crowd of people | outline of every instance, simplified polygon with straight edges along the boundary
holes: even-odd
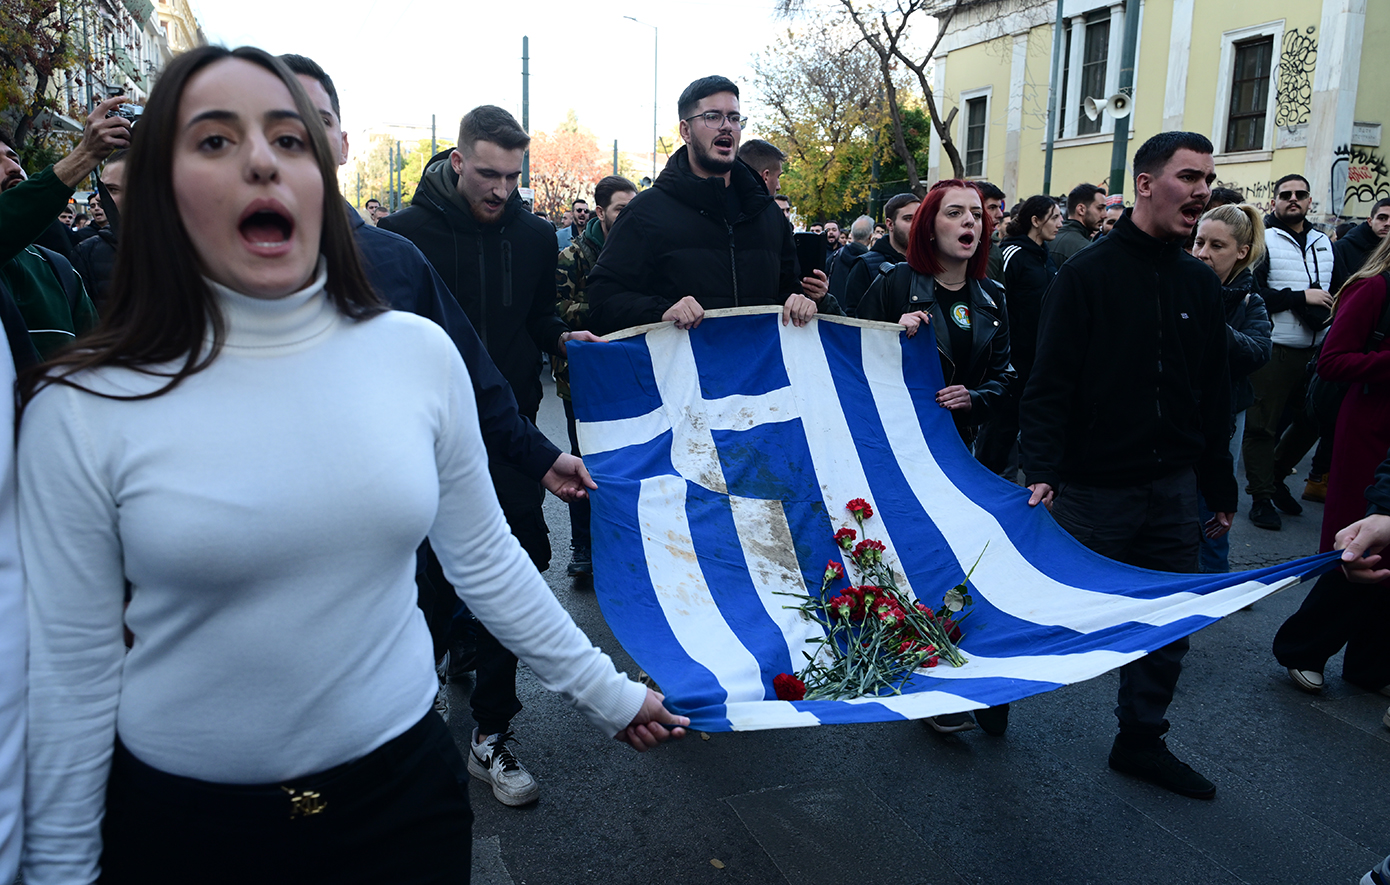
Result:
[[[542,506],[547,491],[571,506],[571,576],[592,572],[588,492],[569,394],[566,345],[650,322],[695,329],[710,309],[773,304],[797,327],[823,313],[894,324],[935,341],[945,384],[935,397],[982,466],[1009,479],[1090,550],[1140,567],[1186,572],[1227,570],[1225,539],[1239,506],[1234,463],[1244,458],[1252,524],[1271,531],[1302,508],[1284,481],[1311,448],[1319,446],[1303,497],[1326,502],[1322,550],[1343,549],[1344,568],[1326,574],[1275,637],[1274,653],[1298,689],[1321,691],[1327,660],[1345,645],[1345,679],[1390,695],[1390,652],[1375,642],[1387,616],[1380,551],[1390,539],[1389,199],[1334,243],[1308,222],[1309,186],[1299,174],[1280,178],[1269,215],[1213,186],[1213,145],[1196,132],[1160,132],[1135,152],[1132,206],[1093,183],[1015,202],[988,182],[949,180],[886,200],[882,218],[825,219],[798,233],[778,183],[786,156],[766,140],[743,141],[738,85],[717,75],[692,82],[678,99],[681,146],[649,189],[608,176],[556,226],[530,212],[517,191],[529,136],[505,109],[482,105],[462,117],[457,145],[427,160],[410,206],[392,214],[370,199],[365,219],[339,195],[335,174],[350,150],[332,77],[309,58],[206,46],[180,56],[162,74],[137,128],[103,101],[73,153],[29,179],[8,134],[0,130],[0,309],[17,434],[0,449],[0,876],[44,883],[175,881],[195,865],[206,881],[265,880],[267,868],[341,882],[467,881],[470,776],[510,807],[535,802],[540,786],[513,749],[518,658],[607,734],[643,751],[685,731],[656,690],[626,677],[577,628],[542,580],[553,554]],[[1121,668],[1111,768],[1192,798],[1213,798],[1216,787],[1166,748],[1167,714],[1188,645],[1184,638]],[[542,354],[548,355],[570,427],[568,452],[537,431]],[[470,674],[473,733],[462,753],[448,734],[448,683]],[[931,718],[938,732],[1007,730],[1010,707]],[[76,224],[72,191],[95,174],[87,226]],[[1305,390],[1335,386],[1333,408],[1306,409]],[[823,247],[803,267],[798,235]]]

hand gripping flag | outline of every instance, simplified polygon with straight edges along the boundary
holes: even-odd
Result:
[[[571,343],[571,377],[581,450],[599,488],[591,497],[595,587],[604,615],[621,644],[660,685],[670,706],[707,732],[925,717],[1004,703],[1100,675],[1188,634],[1277,590],[1333,567],[1334,553],[1247,573],[1200,575],[1154,572],[1115,562],[1089,551],[1058,526],[1043,507],[1028,507],[1029,492],[983,469],[969,454],[935,395],[943,383],[933,335],[906,336],[899,325],[820,317],[802,328],[781,324],[778,307],[707,312],[701,326],[686,333],[667,323],[629,330],[605,344]],[[787,593],[817,592],[828,560],[842,558],[833,532],[853,524],[844,503],[862,496],[877,511],[865,534],[881,540],[907,581],[900,586],[934,609],[979,558],[969,583],[975,602],[961,647],[969,663],[917,671],[897,694],[846,700],[777,701],[772,679],[801,669],[823,628],[791,608]]]

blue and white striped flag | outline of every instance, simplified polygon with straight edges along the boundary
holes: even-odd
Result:
[[[616,638],[698,730],[719,731],[917,718],[999,704],[1097,676],[1203,627],[1263,596],[1331,567],[1332,554],[1240,574],[1190,575],[1146,571],[1095,555],[1058,527],[1043,508],[1027,506],[1028,492],[988,472],[971,457],[934,395],[943,382],[933,334],[907,339],[899,326],[822,317],[801,328],[781,325],[778,307],[708,312],[699,328],[686,333],[669,324],[641,327],[605,344],[571,344],[571,377],[581,450],[600,489],[593,495],[592,532],[596,593]],[[818,592],[827,561],[843,556],[832,537],[837,528],[854,525],[844,506],[851,498],[867,498],[876,510],[863,534],[882,540],[908,591],[933,609],[983,553],[970,581],[975,602],[961,647],[969,663],[918,671],[900,694],[843,701],[777,701],[773,677],[801,670],[823,628],[786,606],[796,602],[777,592]]]

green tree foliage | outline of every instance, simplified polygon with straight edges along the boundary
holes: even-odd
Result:
[[[886,139],[873,137],[889,121],[876,57],[867,51],[855,30],[830,15],[808,16],[753,59],[753,71],[766,108],[757,121],[758,133],[788,154],[780,189],[790,197],[800,216],[809,220],[846,217],[866,212],[873,183],[873,157],[890,149]]]

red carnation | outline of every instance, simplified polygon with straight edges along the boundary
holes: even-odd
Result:
[[[962,636],[962,632],[960,627],[953,619],[947,618],[941,622],[941,626],[951,641],[955,643],[959,643]]]
[[[873,539],[866,539],[857,543],[852,552],[853,558],[857,561],[865,563],[875,563],[882,560],[882,553],[886,547],[880,542]]]
[[[848,502],[846,506],[847,510],[860,522],[866,519],[871,518],[873,514],[873,510],[870,504],[862,498],[857,498]]]
[[[843,578],[845,573],[842,565],[838,562],[834,560],[830,560],[827,564],[824,579],[826,583]]]
[[[852,529],[846,528],[842,528],[836,532],[834,538],[837,544],[844,550],[850,550],[858,534]]]
[[[856,606],[855,600],[851,597],[846,595],[842,595],[834,597],[830,602],[830,607],[831,611],[838,614],[842,619],[846,619],[850,618]]]
[[[806,691],[805,683],[791,674],[783,673],[774,677],[773,686],[778,699],[786,701],[798,701],[804,699]]]

